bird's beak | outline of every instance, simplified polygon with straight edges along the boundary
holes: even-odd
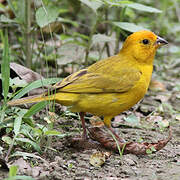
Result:
[[[157,39],[155,44],[159,47],[160,46],[162,46],[168,44],[168,42],[164,39],[158,36],[157,35]]]

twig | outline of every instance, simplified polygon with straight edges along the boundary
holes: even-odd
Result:
[[[9,156],[12,150],[16,137],[16,135],[15,135],[10,145],[7,153],[5,159],[6,162],[8,162]]]

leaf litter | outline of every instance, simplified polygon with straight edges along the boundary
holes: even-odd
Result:
[[[81,137],[75,142],[75,147],[69,146],[73,144],[71,137],[60,138],[54,138],[52,148],[58,150],[53,152],[49,150],[41,156],[48,162],[45,164],[35,157],[23,159],[31,168],[35,166],[34,170],[29,171],[28,168],[23,171],[23,167],[19,166],[18,171],[19,174],[27,174],[38,179],[46,178],[49,179],[61,179],[62,176],[68,179],[75,177],[80,179],[84,178],[88,179],[92,178],[97,179],[125,178],[132,179],[136,177],[139,179],[145,179],[150,178],[154,173],[154,177],[166,180],[179,178],[180,154],[180,138],[179,130],[180,126],[178,113],[179,109],[179,91],[172,79],[171,81],[165,81],[166,87],[163,84],[155,82],[155,86],[148,93],[142,103],[139,104],[137,109],[130,111],[124,113],[115,118],[116,126],[116,130],[122,129],[121,130],[122,137],[128,141],[122,144],[118,143],[123,153],[122,157],[112,152],[118,152],[118,148],[112,137],[107,132],[101,129],[103,124],[99,121],[94,123],[94,126],[98,125],[100,127],[92,127],[88,129],[91,135],[96,141],[91,141],[81,142]],[[73,127],[78,127],[80,123],[73,118],[71,121],[71,128],[61,128],[62,132],[73,131]],[[91,157],[99,158],[98,162],[100,162],[98,168],[90,164]],[[8,166],[7,169],[16,160],[12,158],[8,163],[2,159],[2,166]],[[169,130],[169,137],[165,138],[164,133],[170,123],[173,134],[172,140],[171,128]],[[59,123],[69,124],[66,119],[61,118],[60,122],[55,122],[58,131]],[[104,158],[104,153],[108,152],[113,155]],[[32,167],[32,162],[37,162],[35,163]],[[134,117],[130,117],[132,113]],[[161,139],[157,143],[157,139]],[[18,159],[22,161],[22,157]],[[0,177],[2,177],[0,170]],[[37,114],[36,118],[39,118]],[[147,123],[149,127],[147,129]],[[164,128],[160,128],[161,125]]]

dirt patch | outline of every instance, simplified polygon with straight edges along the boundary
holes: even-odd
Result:
[[[180,180],[180,117],[178,113],[180,112],[180,93],[175,86],[180,82],[178,78],[174,80],[167,76],[169,78],[165,83],[167,89],[160,92],[153,91],[149,91],[143,101],[133,110],[124,113],[116,117],[112,123],[113,126],[119,135],[128,142],[132,141],[139,142],[156,142],[159,140],[167,138],[168,134],[168,122],[172,128],[173,138],[163,149],[156,153],[144,156],[128,154],[120,156],[119,154],[113,153],[106,159],[104,164],[100,167],[95,167],[90,164],[90,159],[92,154],[101,151],[107,152],[109,150],[103,150],[98,148],[80,149],[71,148],[69,138],[79,135],[82,131],[80,122],[77,118],[77,116],[70,115],[65,117],[59,116],[54,125],[54,128],[58,131],[64,133],[71,133],[71,137],[58,138],[53,136],[52,141],[51,148],[47,149],[43,154],[39,154],[36,152],[30,153],[39,156],[43,159],[31,157],[22,157],[24,156],[10,158],[8,163],[9,167],[13,164],[18,166],[18,174],[31,176],[37,180],[51,180],[72,179],[79,180],[83,179],[88,180],[94,179],[111,180],[140,180]],[[0,170],[0,179],[3,179],[8,176],[8,172]],[[43,123],[39,119],[45,112],[37,114],[35,118],[37,123]],[[87,127],[91,126],[88,119],[86,122]],[[21,151],[25,151],[25,149],[16,148]],[[46,142],[44,142],[43,149],[45,148]],[[3,157],[5,156],[6,152],[4,152]]]
[[[98,150],[86,150],[79,152],[74,149],[63,147],[60,155],[55,158],[54,165],[55,163],[53,174],[49,175],[53,179],[61,179],[63,174],[64,179],[160,179],[167,180],[171,179],[178,180],[180,176],[180,145],[179,140],[176,136],[175,132],[174,136],[171,142],[162,150],[154,154],[146,156],[138,156],[130,154],[124,155],[121,158],[119,154],[112,154],[111,156],[105,163],[101,168],[94,167],[89,164],[89,160],[92,153]],[[129,140],[136,137],[141,137],[145,135],[145,138],[150,141],[164,138],[164,133],[157,132],[149,130],[148,131],[142,130],[126,129],[122,129],[125,134],[124,138]],[[177,127],[177,129],[180,127],[178,126],[172,128],[174,133]]]
[[[88,180],[93,179],[110,179],[114,180],[119,179],[126,179],[130,180],[139,179],[150,179],[167,180],[171,179],[174,180],[178,180],[180,176],[180,138],[179,133],[180,125],[178,121],[174,121],[172,125],[173,136],[172,140],[168,143],[166,147],[160,151],[156,153],[145,156],[138,156],[130,154],[125,155],[121,156],[118,154],[113,153],[105,162],[102,167],[95,167],[90,164],[89,161],[92,154],[98,151],[98,149],[79,150],[69,147],[69,142],[67,137],[59,139],[55,138],[52,146],[56,151],[49,150],[41,156],[46,162],[32,158],[23,159],[22,157],[18,159],[10,161],[10,164],[19,165],[19,174],[29,175],[33,177],[38,180],[43,179],[78,179],[76,180],[84,179]],[[143,139],[143,141],[154,142],[167,136],[167,131],[149,130],[133,128],[125,128],[116,128],[119,134],[120,134],[128,141],[138,141],[139,139]],[[7,177],[7,172],[0,171],[1,177]],[[77,124],[76,120],[72,121]],[[33,166],[32,164],[37,164]]]

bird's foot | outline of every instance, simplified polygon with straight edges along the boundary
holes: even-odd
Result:
[[[85,120],[84,117],[85,113],[81,112],[79,113],[82,124],[83,131],[82,138],[84,140],[88,140],[87,132],[85,124]]]
[[[82,138],[84,141],[89,139],[87,133],[85,129],[85,131],[83,130]]]

